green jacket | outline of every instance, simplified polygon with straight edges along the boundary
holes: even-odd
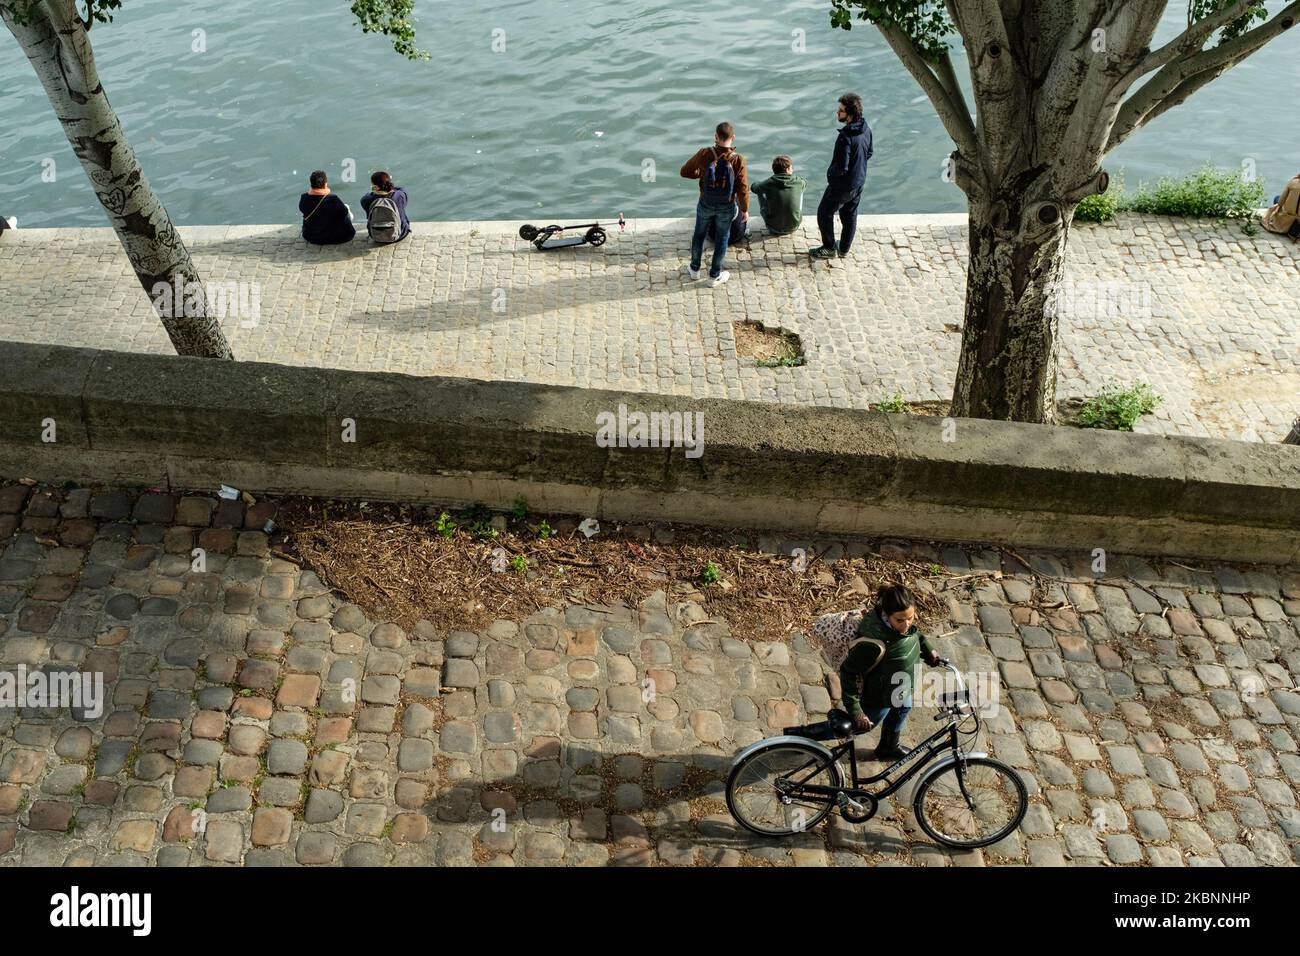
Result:
[[[802,198],[807,182],[804,178],[791,174],[775,174],[769,178],[751,187],[751,192],[759,198],[761,212],[767,229],[775,234],[788,234],[800,228],[802,221]]]
[[[839,669],[843,701],[848,712],[855,718],[863,713],[864,708],[880,708],[894,705],[891,699],[896,687],[905,686],[895,679],[895,675],[907,674],[909,682],[916,673],[920,656],[931,653],[931,647],[915,625],[903,636],[890,627],[873,607],[864,617],[858,635],[883,643],[886,649],[882,658],[879,644],[861,640],[853,645]],[[914,689],[908,684],[906,697],[910,701]],[[879,666],[872,666],[879,659]]]

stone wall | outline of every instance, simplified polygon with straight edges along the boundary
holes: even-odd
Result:
[[[1120,434],[1042,426],[571,388],[545,385],[207,360],[0,342],[0,474],[209,491],[224,483],[246,490],[507,507],[521,493],[532,508],[614,520],[653,519],[805,532],[863,534],[1284,563],[1300,559],[1300,448],[1181,437]],[[704,454],[690,459],[682,449],[597,447],[596,416],[622,405],[632,411],[701,412],[704,420]],[[56,442],[41,441],[45,420],[54,421]],[[355,442],[343,441],[345,418],[355,422]]]

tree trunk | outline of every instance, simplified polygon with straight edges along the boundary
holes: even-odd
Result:
[[[61,124],[139,279],[178,354],[227,359],[234,357],[216,318],[210,315],[204,287],[188,252],[162,204],[149,185],[98,78],[88,33],[73,0],[36,0],[28,3],[0,2],[0,15],[30,60]],[[164,285],[183,291],[179,296],[161,292]]]
[[[1012,185],[991,201],[972,199],[969,206],[969,255],[964,328],[952,404],[953,416],[1046,423],[1055,423],[1058,344],[1058,295],[1066,243],[1073,207],[1063,209],[1061,203],[1026,196],[1009,176]]]

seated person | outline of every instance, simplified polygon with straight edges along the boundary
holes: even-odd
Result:
[[[751,239],[748,227],[748,221],[746,217],[742,217],[738,206],[736,206],[734,215],[731,224],[728,244],[729,248],[743,242],[747,243]],[[706,241],[714,242],[716,230],[711,222],[706,233]]]
[[[361,206],[367,214],[367,229],[369,237],[376,243],[390,243],[402,240],[410,233],[410,223],[407,213],[408,194],[403,187],[395,186],[388,171],[377,171],[371,177],[372,190],[361,198]]]
[[[1275,198],[1274,204],[1263,216],[1262,223],[1265,228],[1274,233],[1288,235],[1292,238],[1300,239],[1300,173],[1286,184],[1282,193]]]
[[[311,173],[309,180],[311,189],[300,197],[299,210],[303,214],[302,237],[307,241],[321,245],[346,243],[355,237],[352,211],[342,199],[331,193],[325,172],[318,170]]]
[[[782,236],[794,233],[801,227],[803,191],[807,184],[806,179],[793,175],[793,163],[789,156],[779,155],[772,162],[773,176],[753,186],[751,191],[758,196],[762,215],[768,231],[773,235]]]

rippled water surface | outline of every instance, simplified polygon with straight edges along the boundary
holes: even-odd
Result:
[[[820,184],[834,133],[835,97],[849,88],[862,94],[876,138],[864,212],[960,211],[963,198],[938,173],[951,145],[919,89],[872,27],[860,25],[849,33],[829,28],[827,0],[737,3],[720,0],[511,0],[507,2],[416,0],[420,41],[433,55],[428,62],[406,62],[380,37],[361,35],[344,0],[126,0],[115,22],[91,31],[102,79],[150,178],[177,222],[192,224],[289,222],[297,219],[296,202],[309,170],[323,167],[354,209],[370,170],[387,167],[410,192],[413,219],[446,219],[670,216],[690,213],[696,191],[677,176],[679,167],[724,117],[738,126],[738,147],[760,172],[779,151],[793,155],[798,169]],[[1107,162],[1130,183],[1191,169],[1206,159],[1233,168],[1250,159],[1271,192],[1300,168],[1300,126],[1293,109],[1300,82],[1300,31],[1287,35],[1136,135]],[[18,216],[22,225],[102,225],[105,221],[29,64],[8,32],[0,30],[0,213]],[[1172,35],[1186,5],[1174,2],[1161,35]],[[42,183],[42,162],[54,159],[57,181]],[[192,52],[194,30],[205,30],[207,52]],[[346,160],[354,160],[359,183],[342,182]],[[504,30],[504,52],[492,50],[496,30]]]

